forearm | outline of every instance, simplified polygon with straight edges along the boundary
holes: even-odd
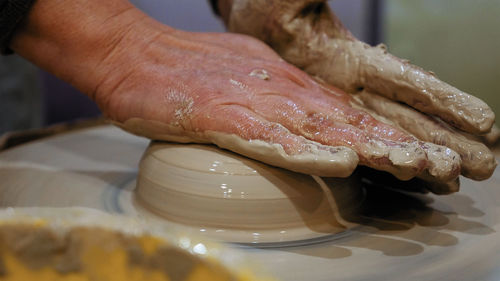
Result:
[[[127,46],[129,54],[134,54],[133,48],[141,49],[141,43],[145,43],[158,32],[160,24],[150,19],[126,0],[76,0],[72,1],[56,0],[37,0],[33,6],[23,25],[19,27],[11,42],[10,47],[17,53],[64,80],[72,84],[86,94],[93,97],[99,85],[119,64],[119,53],[123,46]]]

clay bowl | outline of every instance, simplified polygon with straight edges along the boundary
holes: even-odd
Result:
[[[345,232],[354,226],[342,219],[356,211],[362,200],[363,195],[361,187],[353,178],[345,179],[322,178],[293,172],[261,163],[211,145],[177,144],[162,142],[151,142],[141,160],[135,195],[137,204],[167,220],[195,228],[215,238],[219,238],[225,241],[243,243],[259,243],[273,245],[273,243],[298,243]]]

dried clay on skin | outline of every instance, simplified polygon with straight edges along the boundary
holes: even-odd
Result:
[[[166,124],[156,121],[150,121],[137,118],[132,118],[123,123],[114,122],[114,124],[130,132],[156,140],[162,140],[186,143],[213,143],[222,148],[228,149],[248,157],[279,167],[306,174],[314,174],[319,176],[342,177],[346,177],[350,175],[358,164],[359,159],[356,153],[349,148],[341,146],[335,147],[327,146],[311,141],[306,141],[305,149],[301,153],[294,155],[288,155],[280,144],[273,144],[258,140],[246,140],[232,134],[210,131],[193,133],[185,131],[178,127]]]

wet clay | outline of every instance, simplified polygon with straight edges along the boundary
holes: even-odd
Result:
[[[281,145],[269,143],[259,140],[246,140],[236,135],[211,131],[199,132],[188,132],[178,127],[155,121],[133,118],[123,123],[114,122],[114,124],[132,133],[153,139],[184,143],[213,143],[220,147],[263,162],[275,166],[301,173],[329,177],[347,177],[353,172],[359,162],[359,158],[353,150],[347,147],[340,146],[334,147],[321,144],[304,138],[304,145],[301,153],[293,155],[287,154]],[[458,176],[460,160],[456,153],[448,149],[439,147],[428,142],[424,147],[421,142],[402,143],[397,146],[388,146],[380,141],[370,139],[368,147],[371,149],[370,154],[375,159],[384,159],[389,162],[382,164],[373,159],[362,163],[367,166],[391,173],[401,180],[408,180],[420,174],[422,161],[430,160],[429,171],[436,179],[447,181]]]
[[[304,149],[300,154],[292,155],[287,154],[280,144],[273,144],[258,140],[246,140],[235,135],[211,131],[201,132],[187,132],[178,127],[173,126],[156,121],[152,121],[136,118],[132,118],[123,123],[113,123],[116,125],[130,132],[156,140],[162,140],[185,143],[212,143],[222,148],[230,150],[251,158],[279,167],[306,174],[313,174],[321,176],[346,177],[350,175],[358,164],[359,159],[356,153],[351,149],[347,147],[334,147],[323,145],[319,143],[304,139],[305,142]]]
[[[481,180],[489,178],[494,171],[497,164],[493,153],[483,144],[475,140],[470,139],[438,120],[427,115],[421,113],[401,104],[395,103],[383,97],[371,93],[367,91],[362,91],[354,96],[358,99],[367,107],[382,115],[386,118],[392,120],[394,124],[414,135],[418,138],[422,140],[442,145],[440,149],[434,148],[434,153],[428,155],[433,155],[438,162],[434,165],[436,168],[445,166],[444,160],[444,156],[449,155],[446,146],[457,152],[460,156],[462,173],[468,177],[477,180]]]

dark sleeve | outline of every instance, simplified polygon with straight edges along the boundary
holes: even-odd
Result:
[[[3,55],[12,53],[8,46],[13,35],[16,29],[27,15],[30,8],[35,0],[0,0],[0,51]]]
[[[216,15],[220,16],[220,14],[218,8],[218,0],[209,0],[210,3],[213,11]]]

